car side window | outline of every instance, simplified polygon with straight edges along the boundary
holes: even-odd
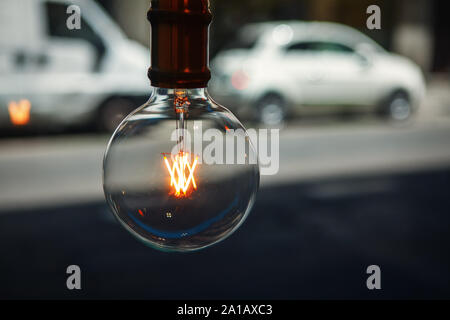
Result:
[[[77,29],[71,30],[67,28],[66,21],[68,17],[66,10],[68,5],[54,2],[45,2],[45,9],[47,16],[47,25],[49,37],[72,39],[78,39],[86,41],[92,45],[95,49],[97,58],[94,69],[98,69],[100,65],[102,57],[103,57],[106,51],[106,47],[101,38],[81,16],[81,27],[78,31]]]
[[[344,53],[354,53],[353,49],[345,45],[338,43],[331,42],[311,41],[306,41],[304,42],[298,42],[290,45],[286,47],[286,52],[301,52],[318,53],[323,52],[323,53],[327,52]]]

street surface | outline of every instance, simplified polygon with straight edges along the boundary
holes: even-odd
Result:
[[[289,124],[280,134],[280,166],[278,174],[271,176],[263,176],[261,186],[278,185],[295,182],[303,182],[314,179],[338,176],[355,176],[363,174],[374,174],[402,172],[413,172],[419,170],[445,167],[450,164],[450,118],[436,119],[429,120],[416,119],[406,124],[398,125],[370,119],[325,122],[297,121]],[[86,203],[103,200],[102,181],[102,158],[108,139],[106,135],[67,136],[0,139],[0,212],[5,211]]]
[[[450,119],[439,112],[435,114],[426,113],[405,124],[396,125],[371,118],[338,120],[303,120],[291,122],[280,134],[280,171],[276,176],[264,176],[254,209],[245,223],[233,236],[215,247],[193,254],[166,254],[147,248],[132,237],[115,222],[104,201],[101,184],[101,162],[108,136],[88,134],[83,135],[0,138],[0,298],[79,298],[230,299],[366,298],[373,299],[404,298],[450,298]],[[80,265],[82,272],[82,291],[69,291],[66,287],[66,267],[73,264]],[[366,286],[366,268],[373,263],[381,268],[381,291],[369,291]]]

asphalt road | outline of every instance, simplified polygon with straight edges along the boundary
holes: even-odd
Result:
[[[0,215],[0,298],[50,298],[85,299],[99,298],[168,299],[236,299],[363,298],[376,299],[399,298],[450,298],[450,200],[448,193],[450,182],[450,168],[413,174],[393,174],[352,178],[327,179],[316,182],[290,184],[263,188],[259,194],[254,210],[242,228],[224,242],[212,248],[194,254],[168,254],[149,249],[133,238],[114,221],[103,203],[38,210],[30,210]],[[66,289],[66,267],[73,264],[80,265],[82,272],[82,291],[70,291]],[[381,267],[381,290],[369,291],[366,287],[366,267],[373,264]]]
[[[395,125],[373,120],[326,122],[295,122],[280,132],[279,170],[276,175],[262,176],[262,187],[289,183],[303,182],[322,178],[355,176],[367,174],[414,172],[418,170],[444,167],[450,164],[450,118],[441,119],[437,118],[431,121],[416,121],[400,125]],[[101,173],[102,157],[108,140],[108,136],[86,135],[63,136],[26,138],[0,139],[0,213],[30,208],[44,208],[101,201],[103,197]]]
[[[4,139],[0,143],[0,298],[171,298],[175,299],[250,298],[450,298],[450,196],[450,126],[447,120],[441,119],[397,126],[373,121],[338,124],[295,124],[282,131],[280,137],[280,173],[274,176],[263,177],[255,208],[242,228],[226,241],[210,249],[194,254],[167,254],[148,249],[135,240],[114,221],[104,203],[101,188],[101,159],[106,137],[93,136],[53,137]],[[75,292],[66,290],[66,266],[78,264],[82,270],[82,290]],[[382,273],[382,290],[370,292],[366,287],[366,267],[373,264],[380,265]]]

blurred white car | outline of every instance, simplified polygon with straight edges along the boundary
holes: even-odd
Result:
[[[128,39],[119,28],[96,2],[89,0],[0,0],[0,128],[16,125],[35,125],[48,127],[76,125],[87,125],[95,122],[104,129],[112,130],[125,115],[145,101],[149,95],[149,81],[146,74],[150,59],[149,49]],[[69,7],[75,5],[81,9],[81,29],[72,29],[67,26],[67,22],[74,13]]]
[[[337,107],[355,110],[375,110],[395,120],[405,120],[416,110],[424,98],[426,89],[423,74],[418,66],[406,58],[387,52],[375,42],[355,29],[340,24],[321,22],[271,22],[246,25],[239,33],[237,40],[226,49],[218,54],[211,64],[213,77],[210,88],[213,97],[225,105],[230,105],[233,110],[242,116],[251,116],[268,125],[277,125],[289,114],[312,111],[326,112]]]

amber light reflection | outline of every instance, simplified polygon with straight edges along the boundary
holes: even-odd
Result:
[[[18,102],[12,101],[9,103],[8,108],[11,123],[14,125],[18,126],[22,126],[28,124],[30,120],[30,115],[31,105],[30,101],[24,99]]]
[[[191,165],[191,155],[187,152],[181,152],[171,157],[171,165],[166,155],[164,155],[164,161],[167,169],[170,176],[170,180],[171,194],[173,194],[177,197],[187,197],[192,191],[197,189],[197,186],[195,178],[195,171],[197,167],[198,161],[198,157],[195,158]]]

